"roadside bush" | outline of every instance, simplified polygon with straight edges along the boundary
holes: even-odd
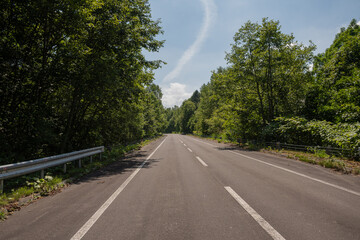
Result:
[[[314,145],[329,146],[347,149],[356,149],[360,147],[360,123],[348,124],[350,123],[341,123],[335,124],[330,122],[314,120],[309,121],[301,117],[289,118],[281,117],[276,119],[266,127],[263,132],[263,138],[267,141],[279,141],[293,144]]]

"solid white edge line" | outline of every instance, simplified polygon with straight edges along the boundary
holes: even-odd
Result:
[[[200,157],[196,156],[197,160],[205,167],[209,167],[208,166]]]
[[[263,218],[248,204],[230,187],[226,186],[224,187],[233,198],[243,207],[245,211],[249,213],[254,220],[268,233],[274,240],[285,240],[285,238],[278,232]]]
[[[357,196],[360,196],[360,193],[335,184],[330,183],[316,178],[311,177],[307,175],[296,172],[292,170],[287,169],[273,164],[262,161],[258,159],[241,154],[230,150],[228,150],[228,151],[238,155],[242,156],[246,158],[251,159],[264,164],[277,168],[302,177],[321,183],[332,187],[349,193],[353,194]],[[211,144],[192,138],[193,140],[204,143],[204,144],[211,145],[211,146],[216,147],[215,145]]]
[[[193,152],[190,148],[186,148],[189,150],[187,151]]]
[[[160,144],[146,159],[121,185],[106,201],[93,215],[78,231],[71,239],[72,240],[80,240],[90,229],[94,224],[111,204],[116,198],[125,188],[141,169],[148,161],[159,148],[165,142],[166,138],[160,143]]]
[[[230,150],[228,150],[228,151],[246,158],[251,159],[258,162],[274,167],[290,173],[306,178],[323,184],[342,190],[355,195],[360,196],[360,193],[343,187],[315,178],[311,177],[307,175],[296,172],[279,166],[269,163],[244,155]]]

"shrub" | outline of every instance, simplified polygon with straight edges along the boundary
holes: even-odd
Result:
[[[314,120],[309,121],[301,117],[290,118],[280,117],[275,120],[264,128],[263,137],[266,141],[273,140],[289,143],[297,144],[331,146],[346,149],[358,149],[360,146],[360,123],[355,123],[351,124],[347,123],[341,123],[335,124],[330,122]]]

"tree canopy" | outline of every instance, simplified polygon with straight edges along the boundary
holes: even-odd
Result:
[[[158,51],[164,43],[156,38],[162,32],[159,21],[151,19],[150,6],[147,0],[118,0],[44,1],[39,0],[19,1],[4,0],[0,4],[0,143],[3,150],[0,154],[1,163],[21,160],[103,144],[108,145],[126,142],[158,134],[165,124],[164,111],[160,101],[161,95],[160,89],[152,84],[153,78],[152,71],[160,66],[161,60],[149,61],[143,55],[142,51]]]

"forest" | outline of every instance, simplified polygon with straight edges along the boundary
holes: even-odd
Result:
[[[307,46],[295,40],[294,35],[281,32],[280,22],[264,18],[261,23],[246,22],[234,36],[231,51],[226,54],[227,66],[219,68],[213,71],[210,81],[202,86],[200,91],[195,91],[191,97],[183,102],[180,107],[176,106],[166,110],[168,124],[166,132],[180,132],[225,139],[232,141],[246,140],[269,141],[279,141],[288,143],[318,146],[331,146],[346,149],[358,149],[360,145],[360,27],[354,18],[347,28],[341,28],[330,47],[323,53],[315,55],[316,46],[311,42]]]
[[[210,81],[179,106],[165,109],[161,103],[162,93],[160,87],[154,83],[154,73],[164,62],[160,60],[150,61],[144,57],[144,51],[155,52],[160,50],[165,41],[157,39],[162,34],[161,21],[152,19],[150,5],[147,0],[92,0],[16,1],[5,0],[0,3],[0,133],[0,165],[43,157],[102,145],[106,146],[123,145],[160,135],[165,132],[192,133],[197,135],[219,137],[230,140],[246,139],[353,148],[360,148],[360,28],[355,18],[347,28],[342,28],[330,47],[323,53],[315,55],[316,46],[311,42],[307,45],[297,42],[292,34],[283,33],[279,22],[266,18],[260,23],[247,22],[235,33],[231,51],[224,56],[228,64],[213,71]]]
[[[157,40],[157,36],[162,33],[159,21],[152,20],[148,1],[140,0],[102,0],[98,1],[84,0],[77,1],[67,0],[42,1],[38,0],[24,1],[15,1],[5,0],[0,2],[0,143],[2,151],[0,153],[0,165],[43,157],[101,145],[110,146],[116,144],[125,144],[160,134],[166,126],[166,114],[161,102],[162,94],[160,88],[153,83],[154,76],[153,71],[161,65],[162,61],[147,61],[142,51],[156,52],[163,46],[163,41]]]

